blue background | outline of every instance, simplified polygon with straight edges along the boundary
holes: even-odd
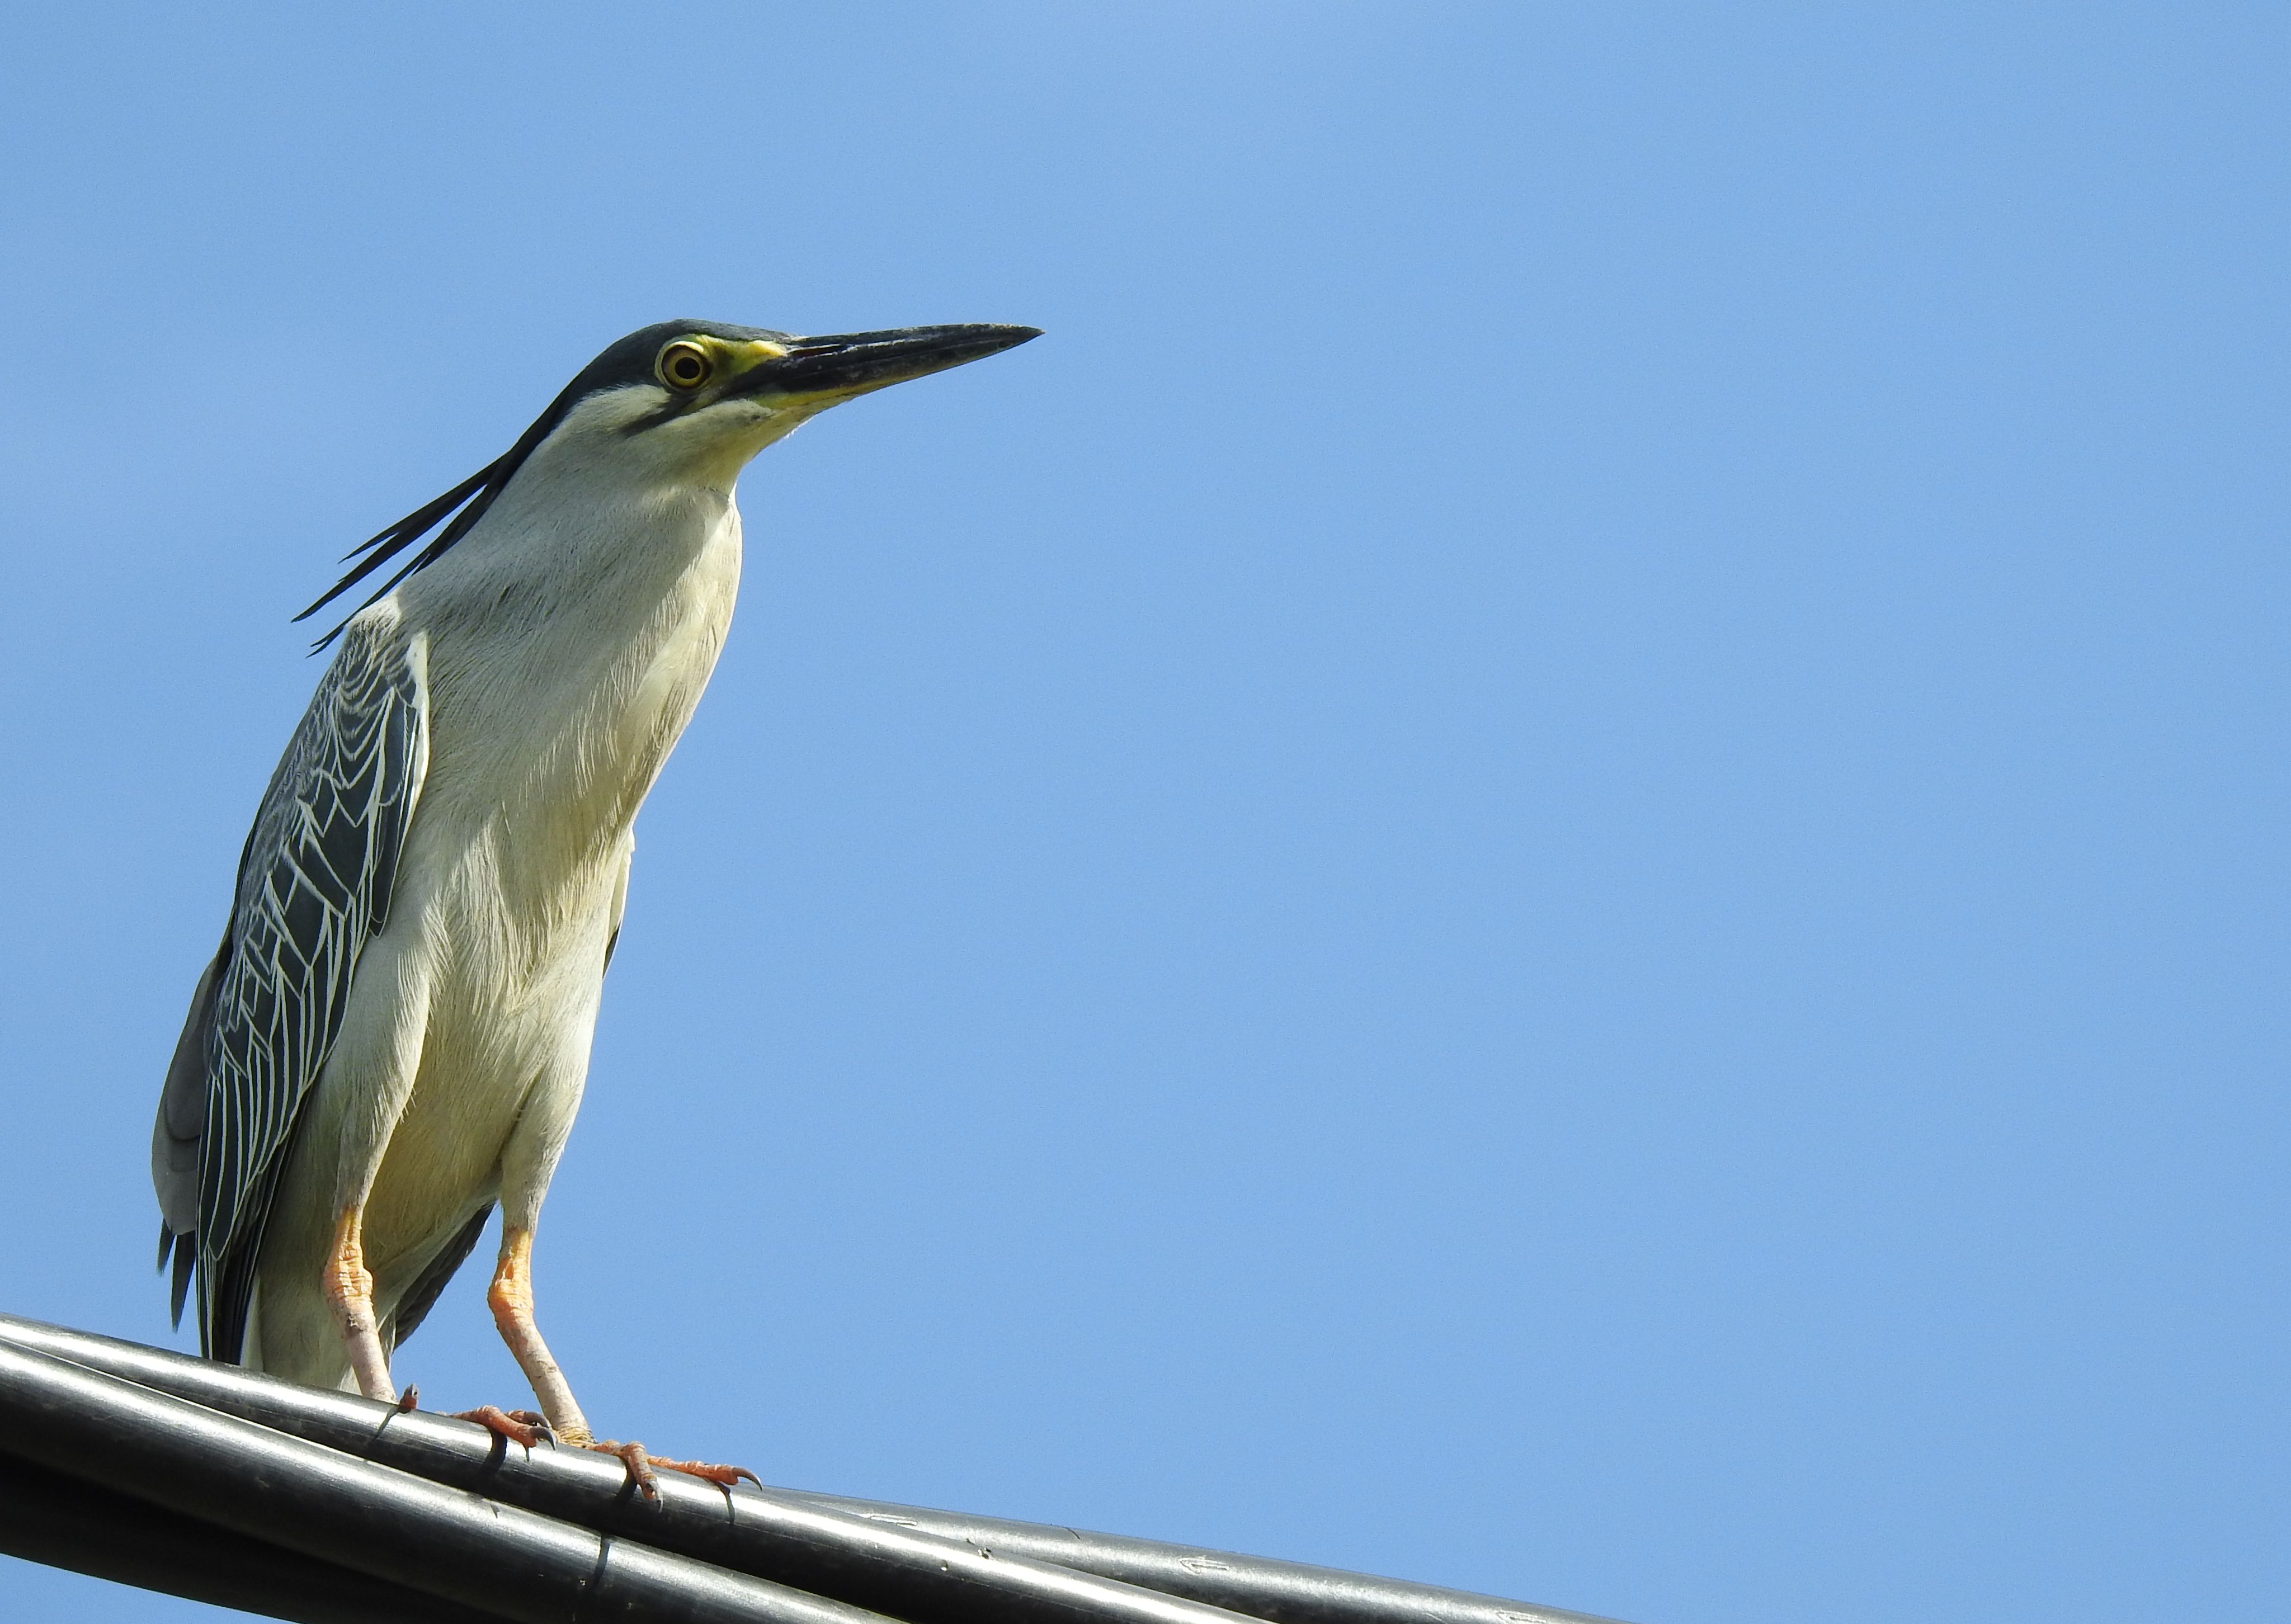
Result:
[[[1157,5],[14,8],[0,51],[0,658],[5,661],[0,1307],[165,1342],[145,1152],[155,1093],[257,795],[318,671],[287,621],[350,546],[495,455],[607,341],[677,314],[822,332],[961,319],[1041,325],[1034,345],[832,413],[751,469],[744,602],[716,683],[648,808],[585,1108],[540,1231],[541,1316],[591,1413],[610,1433],[754,1466],[771,1482],[1239,1548],[1480,1589],[1644,1621],[2283,1618],[2286,1553],[2285,831],[2287,13],[2262,5]],[[470,1271],[398,1360],[433,1405],[519,1397]],[[171,1620],[205,1610],[0,1562],[8,1616]]]

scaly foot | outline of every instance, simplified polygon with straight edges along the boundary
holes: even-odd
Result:
[[[727,1490],[743,1478],[762,1488],[760,1477],[747,1468],[733,1466],[676,1460],[650,1455],[640,1443],[599,1440],[587,1443],[586,1448],[615,1456],[623,1463],[630,1482],[648,1499],[658,1498],[656,1469],[672,1470],[709,1481]]]
[[[555,1443],[556,1437],[541,1412],[526,1410],[506,1411],[488,1403],[470,1411],[453,1413],[452,1418],[476,1422],[486,1427],[499,1436],[529,1450],[539,1443]]]
[[[567,1437],[563,1442],[615,1457],[623,1464],[629,1483],[648,1499],[658,1499],[657,1471],[671,1470],[695,1476],[728,1489],[743,1479],[762,1488],[760,1479],[750,1469],[736,1466],[672,1459],[651,1455],[640,1443]],[[527,1410],[507,1411],[487,1403],[470,1411],[454,1412],[451,1418],[477,1422],[507,1441],[528,1449],[542,1442],[554,1445],[560,1441],[542,1413]],[[411,1409],[411,1404],[401,1402],[400,1409]]]

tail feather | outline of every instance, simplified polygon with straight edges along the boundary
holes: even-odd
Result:
[[[171,1324],[179,1330],[191,1285],[197,1250],[196,1234],[178,1235],[163,1226],[159,1262],[162,1268],[167,1265],[172,1246],[173,1266],[170,1296]]]

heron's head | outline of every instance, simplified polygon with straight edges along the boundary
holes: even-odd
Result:
[[[676,321],[648,326],[612,345],[578,374],[556,404],[544,439],[580,440],[587,454],[611,457],[617,439],[638,463],[696,482],[727,487],[755,454],[821,411],[868,392],[953,367],[1015,346],[1038,335],[1036,328],[994,325],[942,326],[814,337],[713,322]]]
[[[668,481],[728,489],[755,454],[814,415],[845,400],[1007,350],[1039,335],[1038,328],[986,324],[927,326],[816,337],[715,322],[686,320],[648,326],[611,345],[583,369],[504,455],[352,551],[359,564],[296,619],[305,618],[363,582],[386,561],[435,530],[435,537],[365,601],[370,604],[460,541],[528,463],[633,483]]]

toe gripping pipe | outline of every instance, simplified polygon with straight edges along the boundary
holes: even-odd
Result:
[[[0,1314],[0,1552],[307,1624],[591,1624],[607,1620],[775,1624],[1604,1624],[1586,1614],[1314,1567],[1065,1529],[778,1490],[730,1489],[663,1472],[656,1501],[636,1495],[620,1462],[586,1451],[517,1448],[475,1424],[290,1384],[228,1365]]]

